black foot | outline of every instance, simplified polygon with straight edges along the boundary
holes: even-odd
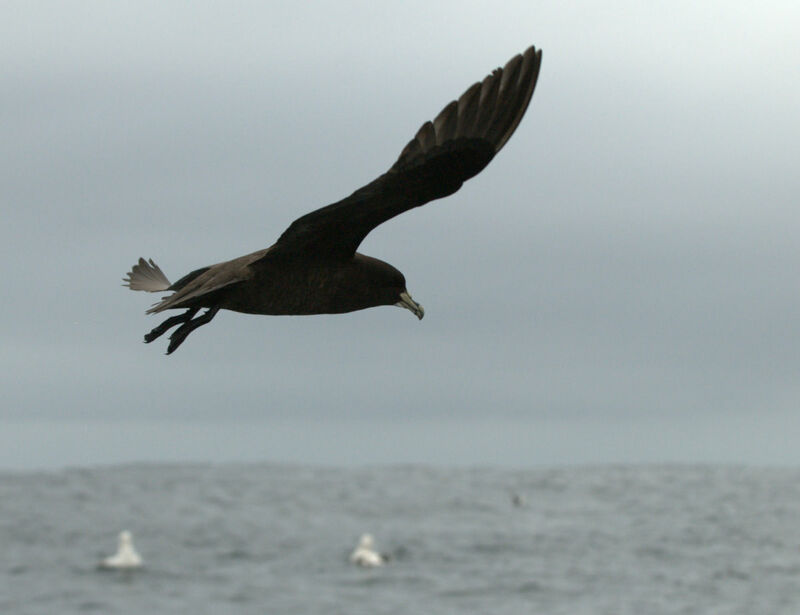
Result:
[[[161,336],[169,329],[174,326],[184,323],[192,319],[199,310],[199,308],[190,308],[183,314],[175,316],[169,318],[145,335],[144,338],[145,343],[149,343]]]
[[[175,351],[192,331],[201,326],[211,321],[220,308],[214,307],[208,309],[202,316],[198,317],[193,320],[189,320],[177,329],[170,337],[170,341],[166,354],[168,355]]]

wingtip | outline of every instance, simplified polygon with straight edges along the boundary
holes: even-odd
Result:
[[[491,143],[495,153],[499,152],[514,132],[526,111],[537,82],[543,52],[534,45],[530,45],[526,50],[513,56],[501,67],[495,68],[482,80],[471,85],[458,99],[447,104],[432,122],[425,122],[414,137],[406,146],[390,170],[394,171],[408,167],[424,157],[432,149],[456,137],[479,138],[486,139]]]

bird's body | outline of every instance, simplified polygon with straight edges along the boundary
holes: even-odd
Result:
[[[125,530],[120,533],[118,539],[118,549],[116,554],[103,559],[99,564],[99,568],[108,569],[128,570],[141,567],[144,561],[133,546],[132,535],[129,531]]]
[[[358,566],[370,568],[381,566],[388,561],[388,557],[380,553],[374,549],[374,540],[371,534],[363,534],[360,538],[359,543],[350,555],[350,562]]]
[[[448,104],[433,122],[425,122],[388,171],[344,199],[296,219],[272,247],[194,271],[172,284],[153,261],[138,260],[124,282],[132,289],[154,292],[174,291],[147,312],[154,313],[169,309],[185,309],[186,313],[168,319],[144,337],[148,343],[177,325],[170,339],[168,354],[174,351],[194,329],[210,321],[219,309],[255,314],[280,315],[338,314],[384,305],[395,305],[409,309],[421,320],[425,310],[409,296],[403,274],[386,262],[355,252],[362,240],[374,227],[407,210],[456,192],[466,180],[480,172],[509,139],[528,107],[539,73],[542,52],[532,47],[468,89],[459,99]],[[199,309],[208,309],[198,317]]]
[[[267,315],[306,315],[344,313],[374,306],[373,293],[363,296],[360,290],[372,287],[370,281],[395,278],[397,285],[402,285],[402,274],[393,267],[377,259],[356,253],[353,257],[345,260],[307,259],[268,259],[268,249],[219,264],[201,273],[168,299],[172,301],[166,305],[159,304],[151,311],[159,311],[173,307],[212,307],[217,304],[220,308],[243,313]],[[206,291],[207,287],[223,284],[217,291]],[[387,295],[387,304],[395,303],[394,297]]]

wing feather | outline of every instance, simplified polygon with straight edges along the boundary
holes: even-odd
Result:
[[[458,124],[458,105],[457,101],[453,101],[444,108],[434,120],[433,125],[435,132],[435,139],[436,145],[441,145],[456,138],[456,131]]]
[[[481,83],[479,82],[472,85],[458,100],[458,123],[457,132],[464,134],[472,132],[478,115],[481,87]]]

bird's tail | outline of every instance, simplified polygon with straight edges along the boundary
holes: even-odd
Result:
[[[170,281],[152,259],[146,261],[141,257],[137,264],[133,265],[132,269],[123,280],[123,285],[128,287],[132,290],[142,290],[150,292],[156,292],[168,290],[171,285]]]

